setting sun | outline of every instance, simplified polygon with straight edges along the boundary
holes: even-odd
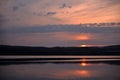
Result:
[[[80,47],[87,47],[87,45],[80,45]]]

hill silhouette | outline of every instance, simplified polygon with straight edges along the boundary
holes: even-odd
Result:
[[[38,47],[22,46],[16,46],[4,45],[0,45],[0,55],[120,55],[120,45],[115,45],[100,47],[50,47],[52,48],[44,47]]]

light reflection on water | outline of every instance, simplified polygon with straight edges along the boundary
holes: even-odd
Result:
[[[53,64],[47,63],[49,64],[35,64],[15,65],[4,66],[0,66],[0,69],[2,73],[1,78],[1,80],[28,80],[26,79],[31,80],[81,80],[79,79],[88,80],[115,80],[120,79],[119,71],[118,71],[120,67],[119,66],[103,64],[99,65],[100,64],[93,64],[88,66],[84,66],[84,67],[78,64],[79,63],[67,64],[68,63],[64,64]]]
[[[18,64],[4,65],[0,65],[0,79],[3,80],[120,80],[120,65],[115,65],[111,64],[111,65],[106,63],[88,63],[89,59],[83,58],[82,58],[80,63],[43,63],[31,64],[33,63],[27,64],[20,64],[16,65]],[[101,58],[101,62],[102,61],[104,62],[104,58],[103,61]],[[97,60],[98,59],[94,60],[97,61]],[[108,60],[110,60],[109,58]],[[34,60],[33,62],[35,62]],[[98,60],[99,62],[99,59]]]
[[[81,61],[80,65],[83,66],[87,66],[86,59],[84,57]]]

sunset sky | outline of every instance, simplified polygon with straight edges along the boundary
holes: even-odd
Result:
[[[95,45],[95,46],[106,45],[114,45],[119,44],[120,39],[119,35],[120,31],[120,26],[114,27],[116,26],[110,26],[98,27],[100,26],[92,27],[93,26],[87,27],[83,26],[79,26],[79,24],[92,23],[101,23],[120,22],[120,0],[1,0],[0,3],[0,36],[1,36],[0,40],[0,44],[16,45],[33,46],[45,46],[49,47],[58,46],[77,46],[86,45],[90,46]]]

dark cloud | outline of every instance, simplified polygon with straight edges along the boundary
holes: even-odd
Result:
[[[70,6],[65,3],[63,4],[61,5],[63,6],[58,7],[62,9],[65,8],[72,8],[72,6]]]
[[[0,14],[0,24],[1,24],[5,22],[10,20],[8,19],[6,19],[5,16],[6,15]]]
[[[120,0],[107,0],[107,4],[110,5],[120,4]]]
[[[35,12],[33,12],[33,15],[38,16],[43,16],[44,14],[40,12],[39,13]]]
[[[51,16],[57,14],[57,12],[40,12],[36,13],[38,12],[33,12],[33,15],[38,16]]]
[[[18,6],[14,6],[13,9],[13,11],[16,11],[20,8]]]
[[[15,21],[19,21],[21,19],[17,18],[10,18],[9,15],[0,14],[0,25],[8,24],[5,22]],[[1,27],[3,27],[2,25]]]
[[[34,27],[36,26],[30,27],[16,27],[6,30],[6,32],[11,33],[45,33],[60,32],[73,32],[88,33],[120,33],[120,27],[89,27],[77,25],[61,25],[63,26],[59,25],[55,25],[57,26],[38,26]]]
[[[55,12],[49,12],[45,15],[55,15],[57,13]]]
[[[47,12],[46,16],[47,15],[55,15],[57,13],[55,12]]]
[[[19,10],[20,8],[25,6],[25,4],[19,4],[15,6],[13,6],[12,10],[15,11]]]

